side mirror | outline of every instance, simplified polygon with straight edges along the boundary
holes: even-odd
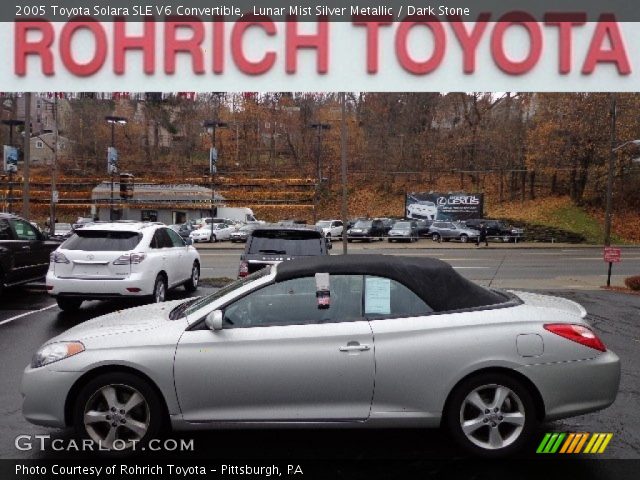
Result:
[[[188,246],[193,245],[193,240],[190,238],[186,238],[188,239],[184,239],[186,245]]]
[[[223,325],[223,312],[220,310],[215,310],[207,315],[205,318],[205,323],[207,327],[211,330],[216,331],[221,330]]]

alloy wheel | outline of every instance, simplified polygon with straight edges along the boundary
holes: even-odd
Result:
[[[85,406],[83,418],[85,430],[91,439],[103,448],[123,450],[130,447],[136,442],[140,441],[146,434],[149,428],[150,420],[150,411],[149,404],[139,391],[127,385],[117,384],[110,384],[102,387],[91,396]]]
[[[193,288],[197,288],[199,281],[199,268],[194,263],[192,270],[191,281]]]
[[[166,293],[166,289],[165,284],[162,278],[158,277],[156,281],[155,293],[154,298],[156,303],[160,303],[165,301]]]
[[[462,403],[459,414],[459,419],[462,432],[470,442],[483,449],[492,450],[504,448],[515,442],[521,434],[525,424],[525,409],[523,403],[516,393],[506,386],[495,384],[488,384],[474,389],[467,395]]]

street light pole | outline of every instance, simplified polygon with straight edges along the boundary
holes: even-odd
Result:
[[[9,127],[9,146],[13,146],[13,135],[14,127],[21,125],[24,125],[24,121],[20,120],[12,119],[8,119],[1,122]],[[14,173],[11,169],[8,173],[8,194],[7,198],[8,204],[8,212],[11,213],[12,207],[13,185],[13,173]]]
[[[314,198],[313,219],[314,225],[317,220],[317,211],[319,200],[319,191],[322,180],[321,154],[321,134],[322,130],[327,130],[332,127],[328,124],[319,122],[310,125],[310,127],[316,129],[317,134],[316,143],[316,161],[317,179],[315,193]]]
[[[229,125],[225,122],[221,122],[218,120],[207,120],[203,122],[203,127],[209,131],[210,131],[211,145],[211,149],[216,149],[216,128],[225,128]],[[211,217],[214,217],[215,194],[214,185],[214,177],[217,170],[214,162],[211,157],[212,152],[210,149],[210,156],[209,160],[210,166],[210,172],[211,206]],[[216,161],[217,163],[217,150],[216,151]]]
[[[347,228],[348,222],[347,175],[347,138],[346,115],[346,96],[345,92],[341,92],[341,172],[342,194],[342,205],[341,212],[343,227],[342,235],[343,253],[345,256],[348,252]]]
[[[105,119],[110,125],[111,129],[111,146],[115,152],[115,124],[126,125],[127,123],[127,119],[123,117],[115,116],[106,116]],[[110,193],[110,212],[109,217],[110,221],[114,221],[114,176],[118,167],[114,166],[110,166],[108,158],[108,165],[109,173],[111,178]]]
[[[56,211],[57,193],[56,189],[57,175],[58,149],[58,136],[59,132],[58,127],[58,113],[57,109],[58,105],[58,99],[56,94],[53,103],[54,133],[53,150],[53,160],[51,182],[51,192],[50,215],[50,220],[49,224],[50,230],[50,235],[55,235]]]

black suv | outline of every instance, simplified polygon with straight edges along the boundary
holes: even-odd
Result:
[[[50,239],[25,219],[11,214],[0,213],[0,292],[6,287],[27,283],[44,277],[48,269],[50,253],[61,245],[61,241]]]
[[[244,277],[267,266],[277,264],[283,261],[301,257],[312,256],[328,255],[331,248],[330,240],[324,236],[322,229],[314,227],[294,226],[266,226],[257,228],[248,236],[244,252],[241,257],[240,267],[238,277]]]
[[[480,223],[484,223],[487,230],[487,236],[490,238],[496,238],[502,240],[503,242],[516,241],[522,238],[524,231],[523,229],[510,226],[499,220],[474,219],[464,220],[464,224],[468,227],[480,231]]]
[[[347,232],[348,243],[354,240],[372,241],[374,239],[382,240],[383,237],[387,234],[391,227],[387,227],[382,219],[374,219],[372,220],[362,219],[355,222],[355,224]]]

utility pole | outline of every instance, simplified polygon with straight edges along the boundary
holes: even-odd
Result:
[[[58,99],[57,94],[54,96],[53,107],[54,132],[53,149],[53,160],[51,180],[51,190],[50,213],[50,220],[49,224],[50,232],[52,236],[55,234],[56,214],[56,204],[58,200],[58,195],[56,183],[57,181],[58,146],[58,137],[59,133],[58,124]]]
[[[348,205],[347,174],[347,139],[346,116],[346,93],[341,91],[341,171],[342,193],[342,205],[341,212],[343,227],[342,237],[343,251],[344,256],[348,253],[347,224],[348,224]]]
[[[25,119],[24,148],[23,185],[22,216],[26,219],[30,219],[30,173],[29,169],[30,163],[30,151],[31,129],[31,106],[32,94],[29,92],[25,92]]]
[[[8,185],[7,204],[8,212],[11,213],[13,205],[12,206],[13,188],[13,179],[14,169],[9,169],[7,179]],[[14,127],[21,125],[24,125],[24,121],[15,119],[8,119],[1,122],[9,127],[9,146],[14,147],[13,138]],[[17,163],[16,166],[17,169]]]
[[[617,153],[616,142],[617,144],[616,131],[616,122],[617,118],[616,105],[617,99],[615,93],[611,93],[610,96],[611,133],[611,144],[608,169],[605,211],[605,219],[604,246],[610,246],[612,206],[613,183],[616,157]]]
[[[322,180],[321,151],[321,136],[322,130],[327,130],[332,127],[328,124],[319,122],[310,125],[311,128],[316,129],[317,134],[316,145],[316,157],[317,181],[316,185],[314,198],[313,219],[314,225],[317,220],[317,212],[319,200],[319,193]]]

